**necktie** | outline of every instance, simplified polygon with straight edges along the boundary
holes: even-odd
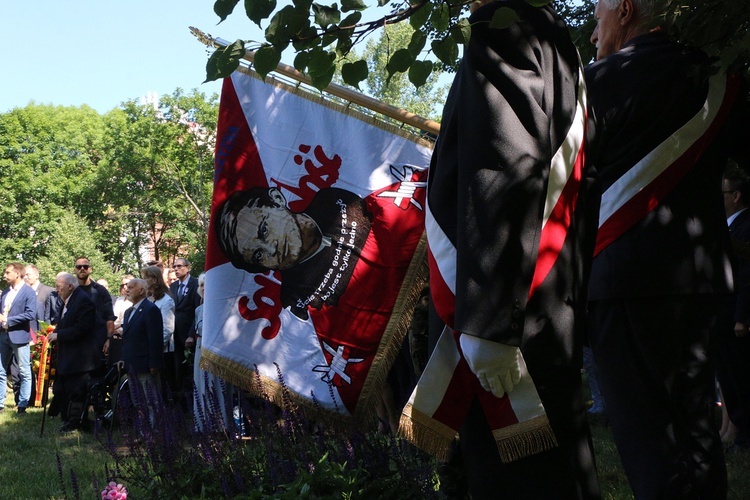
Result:
[[[179,292],[178,292],[180,297],[184,296],[186,293],[186,285],[183,283],[181,283],[179,287]]]

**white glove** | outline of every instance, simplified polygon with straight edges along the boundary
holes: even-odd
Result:
[[[519,348],[469,335],[461,334],[460,339],[460,344],[465,358],[471,370],[478,378],[483,389],[490,392],[499,399],[506,393],[510,393],[521,378],[521,356]]]

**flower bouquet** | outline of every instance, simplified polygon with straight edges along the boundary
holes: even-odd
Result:
[[[51,344],[48,340],[47,336],[55,330],[55,326],[42,321],[40,321],[37,333],[37,340],[32,349],[31,356],[32,369],[36,375],[36,393],[34,406],[42,406],[45,387],[45,381],[49,381],[46,386],[48,388],[50,383],[54,378],[55,372],[57,344]]]

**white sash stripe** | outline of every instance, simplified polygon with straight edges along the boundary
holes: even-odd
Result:
[[[456,293],[456,275],[457,253],[455,248],[450,241],[431,213],[430,205],[428,200],[425,213],[425,222],[427,237],[429,248],[435,260],[443,280],[449,288],[454,297]]]
[[[726,75],[715,75],[710,78],[707,98],[703,106],[694,117],[659,145],[629,170],[603,193],[601,203],[599,223],[599,228],[627,202],[634,196],[653,181],[691,147],[709,128],[721,107],[726,91]]]
[[[587,103],[583,72],[579,67],[578,103],[573,121],[566,137],[553,157],[551,163],[549,175],[547,194],[544,211],[542,226],[544,228],[562,193],[574,169],[575,163],[585,137],[585,112]]]

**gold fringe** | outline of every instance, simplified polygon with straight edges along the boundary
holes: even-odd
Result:
[[[416,446],[441,461],[446,461],[450,458],[451,444],[457,435],[456,431],[436,420],[417,410],[409,403],[403,409],[400,419],[398,435],[409,441]]]
[[[412,141],[416,143],[430,148],[434,147],[434,141],[418,135],[408,130],[385,121],[377,115],[367,114],[335,101],[325,98],[321,95],[317,95],[305,89],[298,86],[288,84],[268,73],[264,81],[253,69],[240,65],[237,70],[264,82],[265,83],[281,88],[290,93],[306,99],[320,105],[337,111],[345,115],[350,116],[363,122],[377,127],[390,133]]]
[[[426,255],[427,249],[426,234],[423,232],[406,273],[387,326],[382,336],[371,367],[363,384],[362,390],[354,414],[355,420],[360,421],[371,420],[375,415],[375,408],[379,401],[391,367],[400,350],[413,316],[414,309],[428,276],[428,265]]]
[[[542,415],[531,420],[493,431],[493,435],[496,441],[501,460],[506,463],[549,450],[557,446],[557,441],[546,415]]]

